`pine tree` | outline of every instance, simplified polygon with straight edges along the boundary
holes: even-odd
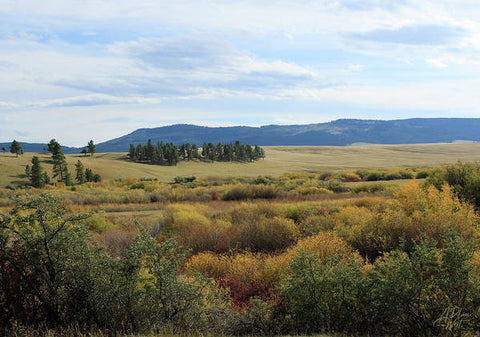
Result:
[[[37,156],[33,156],[32,159],[32,164],[30,177],[30,181],[32,186],[37,188],[41,188],[44,187],[45,183],[49,183],[49,179],[46,173],[42,172],[42,168],[40,164],[40,162]]]
[[[136,161],[136,155],[135,146],[132,144],[130,144],[129,152],[128,157],[129,155],[130,160]]]
[[[196,144],[193,144],[192,147],[192,152],[193,158],[198,159],[199,157],[198,148]]]
[[[72,181],[71,174],[67,171],[66,170],[65,175],[64,182],[66,186],[73,186],[74,184],[73,179]]]
[[[53,139],[49,142],[47,150],[51,153],[53,157],[61,152],[61,145],[54,139]]]
[[[13,140],[12,144],[10,146],[10,151],[12,154],[16,154],[16,156],[17,158],[19,154],[23,154],[23,149],[20,143],[15,140]]]
[[[91,169],[87,168],[86,167],[85,172],[86,181],[89,182],[93,181],[93,173]]]
[[[53,159],[53,178],[54,178],[58,177],[58,181],[66,183],[67,173],[68,175],[68,169],[67,165],[63,152],[58,153]]]
[[[94,140],[90,140],[88,143],[87,147],[90,154],[92,157],[96,151],[97,153],[96,146],[93,141]]]
[[[58,182],[64,182],[68,186],[72,185],[71,177],[68,171],[67,163],[65,159],[65,156],[61,148],[61,145],[53,138],[48,145],[48,151],[52,153],[53,167],[53,178],[58,177]]]
[[[223,159],[223,147],[221,143],[219,142],[215,148],[215,153],[214,160],[222,161]]]
[[[27,164],[25,167],[25,175],[28,177],[30,177],[32,172],[30,166]]]
[[[193,149],[191,144],[190,143],[186,143],[185,145],[185,149],[187,160],[190,161],[192,159],[193,155]]]
[[[76,175],[75,179],[78,184],[84,184],[86,181],[85,170],[83,165],[79,159],[75,165]]]

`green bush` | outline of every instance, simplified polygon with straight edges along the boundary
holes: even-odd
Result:
[[[454,188],[455,193],[459,196],[460,199],[470,202],[475,205],[476,208],[480,208],[480,163],[465,163],[459,162],[452,165],[448,165],[433,171],[433,173],[426,179],[426,185],[433,185],[439,189],[442,189],[445,182]]]
[[[85,331],[91,328],[101,329],[112,335],[119,333],[146,333],[164,329],[178,331],[213,329],[212,322],[219,322],[211,313],[217,309],[226,310],[225,303],[215,295],[215,290],[206,290],[214,286],[209,280],[201,278],[187,279],[179,276],[179,270],[182,265],[184,255],[174,241],[159,243],[142,229],[127,249],[123,258],[114,258],[91,240],[86,227],[80,224],[86,219],[85,215],[68,216],[57,198],[43,194],[35,198],[27,197],[16,200],[16,205],[10,213],[2,215],[0,219],[0,315],[0,326],[8,329],[12,322],[25,326],[57,328],[76,326]],[[213,311],[207,310],[206,303]]]

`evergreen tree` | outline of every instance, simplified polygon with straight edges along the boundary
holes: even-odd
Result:
[[[254,150],[254,160],[263,159],[265,158],[265,154],[263,149],[257,145],[255,145]]]
[[[219,142],[215,148],[215,153],[214,160],[222,161],[223,159],[223,147],[221,143]]]
[[[5,155],[6,150],[7,150],[5,146],[4,147],[3,145],[2,150]]]
[[[128,155],[130,159],[136,161],[136,155],[135,146],[132,144],[130,144],[129,153]]]
[[[193,157],[193,149],[191,144],[190,143],[186,143],[185,146],[186,157],[189,162]]]
[[[16,156],[17,158],[19,154],[23,154],[23,149],[20,143],[15,140],[13,140],[12,144],[10,146],[10,151],[12,154],[16,154]]]
[[[88,151],[92,157],[96,151],[97,153],[96,146],[93,141],[94,140],[90,140],[88,143],[87,148],[88,146]]]
[[[72,185],[71,177],[68,171],[67,163],[65,159],[65,156],[61,148],[61,145],[53,138],[48,145],[48,151],[52,153],[53,167],[53,178],[58,177],[58,181],[64,183],[68,186]]]
[[[135,156],[137,161],[144,161],[145,157],[144,147],[140,144],[138,144],[135,151]]]
[[[28,177],[30,177],[32,172],[31,173],[31,169],[29,165],[27,164],[25,167],[25,175]]]
[[[86,168],[85,171],[85,178],[87,182],[91,182],[93,181],[93,177],[94,175],[91,169],[90,168]]]
[[[53,157],[61,152],[61,145],[54,139],[53,139],[49,142],[47,150],[51,153]]]
[[[215,145],[212,143],[208,143],[207,146],[207,159],[208,159],[213,162],[216,158],[215,153]]]
[[[33,156],[32,159],[32,164],[30,177],[30,181],[33,187],[40,188],[44,187],[46,183],[49,183],[49,179],[47,174],[43,172],[40,162],[37,156]]]
[[[193,158],[198,159],[199,157],[198,148],[196,144],[193,144],[192,147],[192,152]]]
[[[85,155],[84,156],[85,158],[88,152],[86,148],[84,148],[83,150],[82,148],[81,154]]]
[[[165,149],[165,155],[164,155],[166,160],[169,165],[175,165],[178,163],[179,159],[179,155],[177,147],[172,143],[167,143]]]
[[[153,144],[152,143],[151,139],[149,139],[146,147],[145,148],[145,160],[152,163],[155,161],[155,148]]]
[[[76,175],[75,179],[78,184],[82,184],[86,182],[85,170],[83,165],[79,159],[75,165]]]
[[[66,183],[67,176],[68,172],[68,169],[67,164],[62,151],[61,153],[57,154],[53,159],[53,178],[54,178],[58,177],[58,181]]]
[[[66,170],[65,175],[64,182],[66,186],[73,186],[74,184],[73,179],[72,181],[71,174],[67,171]]]
[[[251,145],[246,145],[245,148],[245,152],[246,160],[250,162],[254,161],[254,154],[253,149]]]

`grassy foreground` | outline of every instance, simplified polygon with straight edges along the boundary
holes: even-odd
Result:
[[[458,160],[467,161],[480,160],[480,144],[416,144],[414,145],[374,145],[343,147],[329,146],[297,146],[265,147],[266,159],[253,163],[224,163],[182,162],[173,167],[133,163],[126,160],[126,155],[121,153],[105,153],[97,154],[93,157],[85,157],[81,155],[66,155],[70,172],[74,172],[74,164],[79,160],[107,180],[130,177],[139,178],[156,178],[162,181],[170,181],[177,176],[243,176],[276,175],[291,172],[309,172],[349,170],[364,168],[386,168],[416,166],[432,166],[447,163],[453,163]],[[30,164],[33,155],[38,155],[45,170],[50,174],[52,169],[50,154],[41,154],[27,153],[18,158],[9,153],[0,154],[0,186],[4,187],[9,184],[20,184],[27,181],[24,175],[25,164]]]

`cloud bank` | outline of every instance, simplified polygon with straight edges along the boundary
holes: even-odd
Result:
[[[26,141],[44,141],[62,136],[66,145],[80,145],[88,138],[103,140],[118,136],[135,128],[193,121],[210,125],[250,124],[255,125],[291,121],[320,122],[336,118],[390,118],[445,116],[480,116],[477,94],[479,90],[480,26],[477,16],[480,5],[472,1],[375,0],[355,1],[351,0],[211,1],[118,0],[114,2],[105,0],[48,0],[41,2],[30,0],[7,0],[0,8],[0,134],[5,142],[19,134]]]

